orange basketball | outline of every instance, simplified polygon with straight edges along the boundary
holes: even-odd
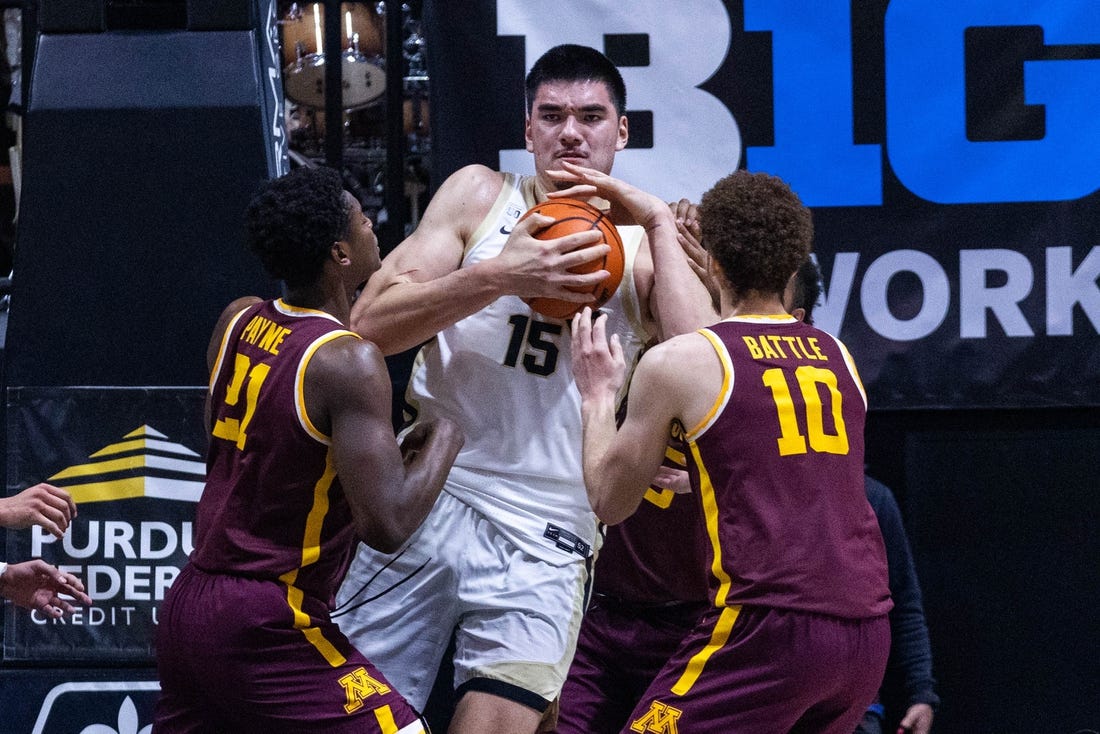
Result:
[[[601,241],[610,245],[610,251],[603,256],[570,269],[572,273],[588,273],[603,269],[609,271],[609,276],[590,289],[592,298],[587,302],[578,303],[556,299],[540,297],[523,299],[531,308],[542,315],[554,318],[568,319],[588,305],[594,310],[606,303],[617,289],[623,276],[624,264],[624,249],[618,230],[608,218],[606,213],[587,203],[576,199],[560,198],[545,201],[535,205],[524,214],[520,221],[534,212],[553,217],[556,221],[536,234],[537,239],[552,239],[587,230],[598,229],[603,236]],[[586,289],[573,289],[581,292]]]

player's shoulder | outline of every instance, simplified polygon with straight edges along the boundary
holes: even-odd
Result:
[[[448,228],[456,224],[471,227],[489,211],[502,191],[505,175],[481,164],[471,164],[457,170],[446,177],[432,198],[424,217],[424,223],[429,231],[436,227]]]
[[[389,375],[383,354],[377,345],[351,332],[336,332],[313,351],[305,371],[305,381],[311,393],[337,397],[342,400],[351,400],[359,395],[372,400],[379,391],[390,392]]]
[[[685,354],[708,348],[710,341],[698,330],[672,336],[658,343],[649,349],[647,353],[652,352],[662,355],[667,359],[674,359]]]
[[[248,308],[264,301],[258,296],[244,296],[236,299],[225,307],[219,317],[212,332],[207,351],[207,359],[208,369],[212,370],[226,332],[236,317]]]
[[[310,366],[325,370],[334,374],[347,374],[354,377],[377,369],[380,365],[384,368],[384,357],[378,346],[371,341],[363,338],[353,332],[341,330],[333,333],[315,350]]]
[[[223,327],[235,318],[239,314],[251,306],[264,302],[259,296],[244,296],[236,299],[229,303],[223,310],[218,321],[219,326]]]
[[[642,359],[649,370],[674,374],[681,374],[685,372],[684,365],[698,364],[700,360],[713,353],[713,348],[707,339],[700,332],[688,332],[667,339],[647,349]]]
[[[439,194],[446,195],[450,193],[461,194],[466,196],[475,195],[496,197],[503,186],[506,175],[482,164],[469,164],[456,170],[446,178],[439,190]]]

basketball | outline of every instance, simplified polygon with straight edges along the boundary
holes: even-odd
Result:
[[[536,234],[536,238],[544,240],[552,239],[587,230],[598,229],[602,234],[602,242],[607,243],[611,249],[604,256],[569,269],[574,273],[588,273],[603,269],[609,271],[609,276],[590,288],[591,300],[579,303],[543,297],[523,299],[531,308],[542,315],[554,318],[568,319],[588,305],[594,310],[608,301],[620,284],[624,268],[624,254],[623,245],[617,229],[604,212],[585,202],[576,199],[560,198],[541,202],[530,209],[521,217],[520,222],[534,211],[557,220]],[[586,289],[573,289],[582,292]]]

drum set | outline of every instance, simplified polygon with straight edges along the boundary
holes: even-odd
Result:
[[[345,181],[352,179],[350,188],[360,199],[365,211],[377,220],[383,217],[387,147],[386,74],[401,73],[405,187],[408,209],[405,235],[416,225],[426,200],[430,162],[429,83],[425,52],[426,48],[417,9],[406,3],[388,9],[402,13],[402,58],[395,60],[385,58],[387,3],[341,2],[341,47],[332,52],[325,48],[325,9],[334,3],[279,3],[279,24],[281,31],[286,122],[292,159],[303,165],[316,165],[325,159],[326,137],[334,128],[326,123],[325,69],[329,59],[340,59],[342,121],[339,126]]]

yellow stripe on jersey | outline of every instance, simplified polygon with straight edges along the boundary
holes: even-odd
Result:
[[[328,494],[336,475],[330,451],[326,456],[326,466],[323,475],[314,486],[314,501],[307,518],[302,547],[301,568],[315,563],[319,557],[323,523],[329,509]],[[301,609],[304,593],[295,585],[299,569],[295,569],[280,576],[280,580],[287,584],[287,600],[294,616],[294,627],[302,630],[307,639],[334,668],[347,661],[325,637],[318,628],[310,625],[308,616]]]
[[[216,380],[227,352],[228,341],[235,325],[243,315],[251,306],[247,306],[232,317],[227,325],[223,334],[217,355],[209,377],[208,386],[208,393],[212,394]]]
[[[723,368],[723,377],[720,392],[706,415],[695,427],[686,432],[687,437],[692,439],[696,437],[713,422],[728,400],[732,384],[733,369],[731,361],[724,345],[717,335],[706,329],[700,329],[698,332],[709,340],[714,348]]]
[[[384,705],[373,710],[380,729],[381,734],[397,734],[399,729],[395,721],[389,705]]]
[[[316,627],[307,627],[302,630],[305,637],[322,655],[332,668],[336,668],[346,664],[346,659],[323,635],[320,629]]]
[[[645,492],[643,499],[662,509],[666,509],[670,506],[675,494],[671,489],[666,488],[662,489],[658,492],[654,488],[650,487]]]
[[[698,469],[700,481],[700,496],[704,514],[705,527],[712,547],[713,557],[711,572],[719,583],[719,588],[715,596],[715,606],[725,606],[731,581],[723,566],[723,559],[718,524],[718,509],[714,488],[707,469],[703,462],[697,442],[692,441],[688,447],[691,452],[694,463]]]
[[[315,353],[320,347],[336,338],[350,336],[361,339],[359,335],[353,332],[345,330],[336,330],[320,337],[309,346],[304,352],[297,369],[295,383],[295,396],[296,410],[301,424],[308,434],[320,442],[326,444],[330,443],[330,437],[318,429],[312,422],[309,416],[305,402],[304,387],[305,374],[309,363]]]
[[[833,338],[843,354],[844,360],[863,398],[865,408],[867,405],[867,398],[865,389],[853,358],[845,345],[838,339],[834,336]]]
[[[740,605],[724,608],[713,631],[709,642],[697,654],[692,657],[680,679],[670,688],[671,692],[677,695],[684,695],[689,692],[700,676],[706,663],[712,655],[724,646],[728,640],[741,609]]]
[[[699,473],[700,495],[707,534],[711,544],[713,553],[711,572],[720,584],[714,600],[716,606],[723,607],[708,644],[691,658],[683,673],[671,690],[675,695],[684,695],[693,687],[710,657],[726,644],[741,609],[740,605],[726,606],[731,580],[722,563],[723,557],[718,525],[718,509],[714,487],[696,441],[692,440],[687,445]],[[728,394],[729,362],[724,350],[717,350],[725,366],[722,391],[710,414],[692,433],[696,433],[711,422]],[[703,331],[704,335],[713,340],[708,332]]]
[[[298,568],[280,576],[280,580],[287,585],[287,602],[294,617],[294,627],[301,630],[306,638],[333,668],[338,667],[346,663],[346,658],[326,639],[318,628],[310,625],[309,617],[302,609],[303,591],[294,585],[298,574]]]
[[[336,473],[331,450],[326,453],[326,463],[324,472],[315,485],[313,495],[313,504],[307,517],[302,546],[302,568],[317,562],[320,554],[321,536],[324,520],[329,510],[329,492],[336,477]]]

